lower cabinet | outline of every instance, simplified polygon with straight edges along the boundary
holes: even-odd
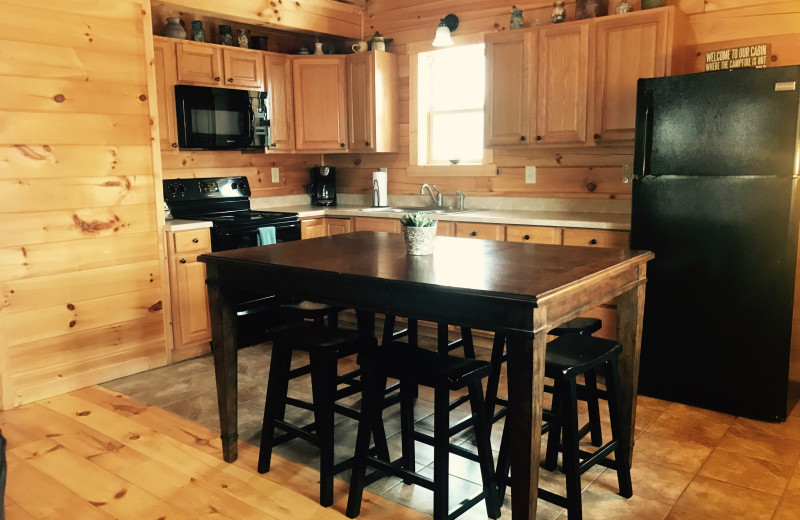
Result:
[[[506,225],[506,241],[513,242],[549,244],[561,244],[561,228],[541,226]]]
[[[399,219],[391,218],[359,217],[353,218],[354,224],[354,231],[376,231],[394,233],[402,233],[402,227]]]
[[[464,238],[472,238],[492,240],[504,240],[504,226],[495,224],[469,223],[456,222],[454,225],[454,236]]]
[[[565,228],[563,231],[563,245],[590,246],[612,248],[625,248],[629,247],[629,233],[625,231],[602,230],[573,228]]]
[[[204,229],[167,232],[173,338],[173,347],[172,358],[173,362],[178,361],[210,351],[211,332],[207,293],[205,281],[206,277],[205,264],[197,261],[197,256],[211,251],[209,229]]]
[[[326,235],[329,236],[346,233],[350,233],[352,230],[351,222],[350,218],[336,218],[326,217]]]
[[[319,218],[301,219],[301,239],[307,239],[328,236],[326,222],[326,218],[322,217]]]

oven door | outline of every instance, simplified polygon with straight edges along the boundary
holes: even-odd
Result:
[[[181,149],[238,149],[251,147],[254,133],[253,122],[254,116],[249,91],[184,85],[175,85],[178,137],[178,144]]]
[[[258,228],[230,230],[223,231],[212,228],[211,238],[212,238],[212,251],[222,251],[243,248],[258,246]],[[294,222],[275,224],[275,228],[276,242],[282,242],[300,240],[301,236],[301,227],[299,221]]]

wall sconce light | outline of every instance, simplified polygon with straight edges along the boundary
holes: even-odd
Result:
[[[448,14],[444,18],[440,20],[440,24],[437,28],[434,41],[431,43],[435,47],[440,47],[453,45],[453,42],[451,38],[451,32],[455,30],[458,26],[458,19],[456,15],[452,14]]]

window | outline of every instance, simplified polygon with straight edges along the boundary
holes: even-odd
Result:
[[[484,45],[480,43],[418,53],[417,100],[417,164],[425,166],[444,165],[485,165],[484,140],[484,118],[485,72]]]

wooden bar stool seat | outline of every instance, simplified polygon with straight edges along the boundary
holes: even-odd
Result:
[[[483,399],[482,380],[490,374],[492,368],[488,362],[437,353],[395,342],[384,345],[376,349],[366,349],[359,354],[358,361],[363,371],[362,416],[358,431],[346,515],[351,518],[359,516],[364,486],[367,479],[366,470],[370,466],[380,472],[400,477],[407,483],[417,484],[433,491],[433,520],[452,520],[484,499],[488,518],[498,518],[500,511],[489,436],[489,424]],[[374,457],[369,455],[370,437],[379,429],[374,426],[382,423],[383,391],[388,376],[400,380],[402,456],[391,463],[384,457]],[[482,490],[463,500],[451,510],[448,503],[449,457],[450,453],[478,460],[483,482]],[[449,421],[449,392],[468,388],[473,417],[477,454],[461,447],[450,444]],[[414,431],[414,391],[418,384],[434,388],[434,430],[433,437]],[[434,446],[434,464],[433,479],[415,472],[415,452],[414,441],[425,437]]]
[[[338,362],[341,358],[355,354],[361,350],[378,347],[375,338],[362,336],[354,331],[323,326],[310,322],[300,322],[280,326],[271,330],[273,345],[259,454],[258,471],[264,473],[269,472],[273,447],[298,437],[320,448],[320,505],[329,506],[333,501],[333,476],[349,467],[351,459],[334,465],[334,412],[359,420],[360,413],[335,402],[360,391],[360,385],[350,384],[339,390]],[[310,360],[312,403],[288,397],[288,383],[291,376],[290,366],[292,354],[296,350],[307,352]],[[286,404],[314,411],[314,422],[304,425],[291,424],[285,420]],[[387,453],[385,443],[378,446],[379,453]],[[275,432],[276,427],[286,433],[276,437]]]
[[[626,498],[632,497],[632,489],[628,457],[620,442],[620,432],[626,418],[622,417],[620,402],[617,363],[622,346],[615,341],[578,334],[565,334],[548,343],[545,366],[545,375],[554,379],[553,409],[544,412],[543,418],[548,424],[548,442],[545,469],[556,469],[558,451],[562,451],[562,470],[566,477],[566,497],[539,488],[539,498],[566,508],[570,520],[581,520],[582,514],[580,476],[597,463],[616,470],[620,495]],[[579,444],[582,436],[578,427],[578,392],[577,377],[600,369],[604,371],[606,386],[604,391],[596,390],[595,395],[607,401],[611,426],[611,440],[592,452],[581,450]],[[504,429],[498,460],[497,472],[500,498],[505,493],[510,467],[508,429]],[[614,460],[608,458],[613,452]],[[563,434],[563,445],[559,442]]]

